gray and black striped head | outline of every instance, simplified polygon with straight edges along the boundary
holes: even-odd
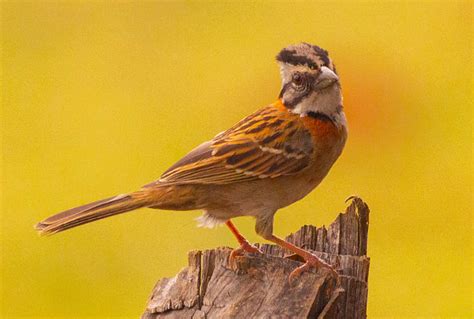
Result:
[[[327,51],[323,49],[318,46],[305,43],[295,45],[291,45],[285,48],[280,51],[276,58],[280,63],[289,65],[298,66],[305,66],[311,70],[315,70],[324,66],[329,67],[335,74],[336,71]]]
[[[285,48],[280,51],[276,58],[280,65],[281,76],[282,80],[282,88],[280,96],[285,106],[296,113],[321,112],[330,112],[329,105],[322,106],[321,103],[328,104],[342,104],[339,81],[335,67],[327,51],[317,46],[306,43],[296,44]]]

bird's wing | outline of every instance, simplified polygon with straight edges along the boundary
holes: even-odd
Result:
[[[219,134],[212,140],[202,144],[192,151],[166,171],[159,180],[146,186],[161,184],[228,184],[238,182],[296,174],[306,168],[309,164],[313,150],[311,133],[300,122],[298,116],[271,105],[247,117],[228,130]]]

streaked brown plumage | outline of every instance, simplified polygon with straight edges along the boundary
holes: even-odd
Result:
[[[276,211],[302,198],[320,183],[342,151],[347,136],[347,132],[339,81],[333,64],[326,51],[316,46],[304,43],[282,49],[277,58],[280,64],[283,84],[279,99],[274,103],[251,114],[229,129],[219,134],[211,140],[200,145],[163,173],[160,179],[146,185],[136,192],[117,196],[68,210],[50,217],[37,224],[36,229],[43,234],[52,234],[93,221],[143,207],[177,210],[191,210],[200,209],[205,211],[199,222],[206,227],[225,222],[242,246],[236,253],[242,250],[256,252],[256,248],[252,246],[240,235],[230,219],[239,216],[254,216],[256,220],[256,230],[258,234],[300,255],[307,261],[306,265],[296,270],[295,275],[310,265],[324,264],[313,255],[280,239],[273,235],[273,217]]]

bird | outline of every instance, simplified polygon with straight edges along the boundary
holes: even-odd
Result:
[[[303,42],[285,47],[276,56],[281,78],[281,90],[275,102],[257,110],[231,127],[193,149],[163,173],[159,179],[143,186],[136,191],[107,198],[61,212],[45,219],[34,226],[41,235],[51,235],[84,224],[144,207],[155,209],[180,211],[202,210],[203,214],[198,219],[198,225],[211,228],[224,223],[236,238],[239,246],[231,252],[231,258],[246,253],[261,253],[259,249],[248,241],[238,230],[232,221],[235,217],[250,216],[255,217],[255,232],[262,237],[303,258],[305,262],[290,273],[290,278],[298,277],[303,272],[315,267],[325,267],[334,272],[333,268],[311,252],[290,243],[275,235],[273,231],[274,216],[278,209],[288,206],[304,197],[320,184],[342,152],[348,136],[348,128],[343,106],[341,83],[334,64],[326,50],[316,45]]]

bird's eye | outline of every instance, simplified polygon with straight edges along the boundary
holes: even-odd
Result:
[[[303,76],[299,73],[297,73],[293,75],[293,79],[292,80],[294,84],[298,86],[302,84],[303,82]]]

